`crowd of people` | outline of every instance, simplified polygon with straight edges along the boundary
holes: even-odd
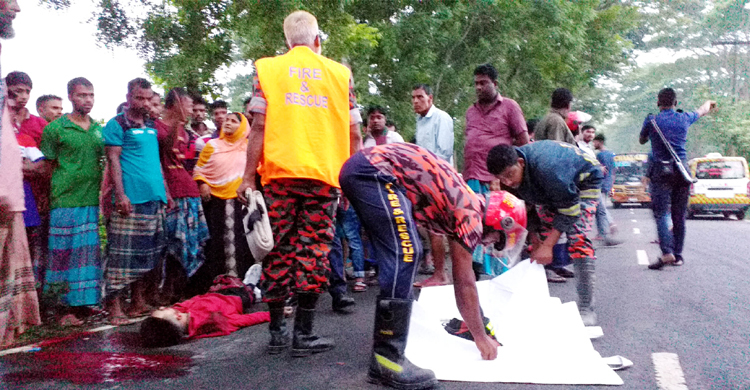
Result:
[[[518,103],[498,93],[498,72],[490,63],[477,66],[473,74],[477,101],[466,111],[463,173],[455,171],[453,118],[435,106],[430,85],[416,84],[411,95],[416,121],[415,142],[405,143],[384,107],[373,106],[364,111],[367,125],[364,133],[350,68],[322,56],[316,17],[298,10],[283,21],[288,53],[257,60],[252,96],[244,102],[244,112],[229,112],[227,103],[218,99],[210,104],[182,88],[172,88],[162,98],[147,79],[135,78],[125,86],[126,100],[103,126],[89,116],[94,104],[94,85],[84,77],[74,78],[66,85],[72,112],[63,114],[61,96],[44,95],[36,101],[37,117],[26,107],[34,83],[26,73],[15,71],[6,75],[0,161],[0,205],[2,272],[0,335],[5,346],[30,327],[41,323],[38,295],[56,284],[65,286],[65,311],[55,318],[63,325],[80,325],[101,306],[114,326],[151,313],[177,329],[168,337],[226,334],[240,326],[269,321],[269,352],[304,356],[333,349],[334,340],[316,335],[313,327],[319,294],[330,292],[334,311],[348,312],[356,303],[348,294],[342,238],[347,240],[355,292],[365,290],[365,257],[373,258],[378,267],[380,291],[377,305],[369,379],[398,388],[427,388],[437,383],[433,372],[412,365],[404,355],[414,287],[450,284],[446,260],[450,254],[458,307],[483,359],[495,359],[498,343],[487,335],[475,285],[490,247],[502,250],[509,243],[503,232],[526,226],[529,231],[529,257],[546,266],[550,283],[576,275],[579,309],[585,325],[597,324],[594,308],[595,250],[589,235],[595,218],[604,245],[617,245],[605,201],[612,182],[612,159],[595,127],[569,120],[573,94],[562,87],[552,93],[549,113],[542,119],[527,122]],[[253,259],[242,222],[248,191],[261,191],[267,205],[275,246],[264,259]],[[245,293],[199,295],[218,290],[216,282],[243,290],[235,282],[257,263],[263,266]],[[268,314],[245,318],[242,313],[259,298],[268,305]],[[200,330],[211,317],[211,307],[229,321]],[[287,328],[289,298],[296,300],[293,330]],[[678,238],[671,258],[665,254],[664,263],[680,255],[681,242]],[[152,313],[152,309],[196,296],[188,301]],[[106,247],[101,250],[100,223],[106,228]],[[163,333],[155,326],[144,332],[152,339]],[[433,275],[414,285],[416,272]],[[5,13],[18,11],[13,1]],[[685,230],[675,221],[675,235]],[[203,314],[188,313],[200,305]],[[252,294],[257,283],[262,294]]]

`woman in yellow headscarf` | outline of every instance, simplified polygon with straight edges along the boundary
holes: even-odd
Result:
[[[219,138],[210,140],[201,152],[193,176],[199,186],[211,238],[207,243],[205,248],[206,260],[203,266],[191,280],[191,292],[205,293],[216,275],[225,274],[242,277],[254,261],[248,247],[242,222],[241,205],[237,199],[236,191],[242,182],[246,160],[248,138],[250,127],[246,118],[241,113],[230,113],[223,124]]]

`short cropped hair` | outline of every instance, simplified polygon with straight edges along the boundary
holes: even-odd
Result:
[[[291,47],[298,45],[313,45],[316,37],[319,33],[318,23],[315,17],[308,12],[299,10],[292,13],[286,17],[283,24],[283,28],[287,44]]]
[[[153,86],[152,85],[149,81],[143,78],[137,78],[128,82],[128,94],[131,94],[136,87],[143,89],[149,89]]]
[[[561,109],[568,108],[573,99],[573,95],[568,89],[564,88],[559,88],[552,92],[551,101],[551,108],[556,109]]]
[[[211,111],[216,110],[214,109],[221,108],[228,109],[228,105],[226,101],[222,100],[217,100],[213,102],[210,107]]]
[[[394,121],[390,119],[389,120],[387,117],[385,126],[388,127],[392,127],[397,130],[398,128]]]
[[[193,100],[193,103],[203,105],[208,107],[209,105],[205,99],[200,95],[197,93],[191,93],[190,95]]]
[[[180,343],[183,337],[183,332],[177,325],[167,320],[150,316],[143,321],[140,330],[140,337],[143,346],[149,348],[158,348],[172,346]]]
[[[425,84],[416,84],[412,89],[412,91],[419,90],[417,89],[422,89],[428,96],[432,96],[433,95],[433,91],[431,87],[429,85]]]
[[[58,100],[62,101],[62,98],[59,97],[55,95],[41,95],[36,101],[36,107],[40,107],[50,100]]]
[[[369,106],[366,113],[366,116],[368,119],[370,115],[374,113],[380,113],[386,117],[388,116],[387,110],[383,107],[379,105],[372,105],[370,106]]]
[[[594,140],[595,141],[601,141],[599,142],[605,143],[606,138],[605,137],[603,133],[599,133],[595,135]]]
[[[581,130],[581,133],[585,131],[585,130],[592,129],[596,130],[594,126],[592,125],[584,125],[583,127],[582,125],[580,132]]]
[[[507,168],[517,163],[519,156],[514,146],[501,144],[494,147],[489,151],[487,159],[487,166],[489,173],[496,175],[502,173]]]
[[[5,82],[8,87],[16,85],[25,85],[30,88],[34,88],[32,82],[30,78],[26,73],[18,71],[14,71],[5,76]]]
[[[677,101],[677,95],[674,89],[670,88],[664,88],[659,91],[658,96],[657,107],[670,107],[676,105]]]
[[[252,96],[249,96],[243,100],[243,109],[251,102],[252,98]]]
[[[539,123],[540,119],[538,118],[533,118],[526,121],[527,129],[528,134],[534,134],[534,130],[537,124]]]
[[[473,76],[484,75],[490,78],[493,82],[498,80],[498,73],[494,66],[488,63],[477,66],[474,71]]]
[[[87,79],[83,77],[78,77],[69,81],[67,85],[67,91],[69,95],[73,94],[74,91],[77,86],[81,86],[89,88],[93,88],[93,84]]]

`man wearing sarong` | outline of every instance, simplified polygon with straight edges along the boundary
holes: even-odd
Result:
[[[49,262],[45,277],[45,286],[55,283],[66,283],[69,290],[64,302],[71,308],[71,312],[61,318],[61,323],[68,325],[81,325],[80,318],[84,312],[78,308],[99,304],[102,274],[101,269],[99,231],[99,193],[102,177],[101,157],[105,156],[101,125],[89,116],[94,104],[94,87],[86,78],[74,78],[68,84],[68,96],[74,110],[48,125],[42,135],[41,150],[50,165],[52,172],[49,250]]]
[[[7,100],[14,99],[12,95],[7,96],[4,82],[0,79],[0,262],[0,315],[0,347],[12,344],[16,338],[31,326],[41,323],[39,312],[37,294],[35,289],[33,271],[25,229],[23,215],[25,210],[22,167],[22,159],[16,139],[9,109]],[[16,0],[0,1],[0,38],[5,39],[12,38],[14,34],[12,21],[20,10]]]
[[[131,303],[126,315],[134,317],[149,313],[144,294],[145,284],[140,278],[154,268],[160,259],[166,243],[165,208],[167,196],[160,164],[157,134],[154,123],[148,119],[153,92],[149,81],[138,77],[128,83],[127,108],[107,123],[103,131],[106,152],[113,188],[115,208],[107,227],[108,243],[108,261],[106,270],[107,290],[107,308],[112,324],[122,324],[128,321],[122,308],[123,290],[131,286]]]
[[[208,227],[200,197],[198,186],[185,166],[189,140],[186,126],[192,114],[193,100],[183,88],[173,88],[166,96],[162,119],[155,121],[157,131],[162,169],[169,193],[175,206],[167,210],[167,252],[170,257],[178,261],[186,277],[191,277],[204,264],[204,252],[203,247],[209,237]],[[164,282],[163,294],[167,296],[179,295],[174,284],[180,272],[179,267],[174,267],[172,262],[165,258],[167,272]]]
[[[289,51],[285,55],[257,60],[253,99],[250,103],[253,120],[247,151],[247,159],[243,182],[237,191],[242,201],[246,202],[245,189],[256,189],[256,170],[262,158],[260,174],[275,242],[272,250],[263,261],[263,283],[271,315],[269,353],[282,353],[290,344],[284,316],[284,301],[292,290],[297,294],[299,304],[295,317],[292,345],[292,355],[304,356],[333,348],[332,340],[319,337],[313,333],[314,313],[319,295],[327,289],[329,265],[327,258],[334,231],[333,218],[340,193],[338,175],[344,161],[361,147],[360,117],[353,91],[351,72],[347,67],[320,55],[322,48],[317,21],[313,15],[303,11],[295,11],[284,20],[284,31]]]

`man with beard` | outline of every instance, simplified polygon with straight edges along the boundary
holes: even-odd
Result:
[[[18,336],[30,327],[41,323],[39,312],[37,295],[34,285],[33,271],[24,224],[23,213],[25,209],[23,190],[22,160],[18,144],[16,140],[9,110],[0,110],[0,184],[0,247],[5,249],[0,253],[0,273],[4,276],[0,280],[0,347],[12,344]],[[0,38],[6,39],[14,37],[12,22],[20,8],[15,0],[0,1]],[[5,84],[0,80],[0,107],[5,107]]]
[[[101,267],[98,222],[99,218],[99,193],[102,177],[100,162],[104,154],[101,125],[89,116],[94,104],[94,88],[90,81],[81,77],[68,82],[68,95],[74,110],[46,127],[42,137],[41,149],[50,165],[52,172],[49,252],[50,260],[45,276],[45,284],[66,282],[70,290],[65,297],[65,302],[72,310],[60,320],[63,325],[82,325],[81,317],[86,315],[85,307],[99,304],[100,297]]]
[[[131,285],[131,302],[127,315],[134,317],[149,313],[144,294],[145,286],[140,278],[155,267],[165,245],[165,206],[167,198],[160,162],[157,131],[153,122],[149,118],[153,93],[150,82],[140,77],[128,82],[127,108],[107,123],[103,131],[114,195],[115,209],[108,224],[108,262],[106,271],[107,287],[107,306],[110,316],[110,322],[115,325],[128,323],[122,308],[122,290]]]

